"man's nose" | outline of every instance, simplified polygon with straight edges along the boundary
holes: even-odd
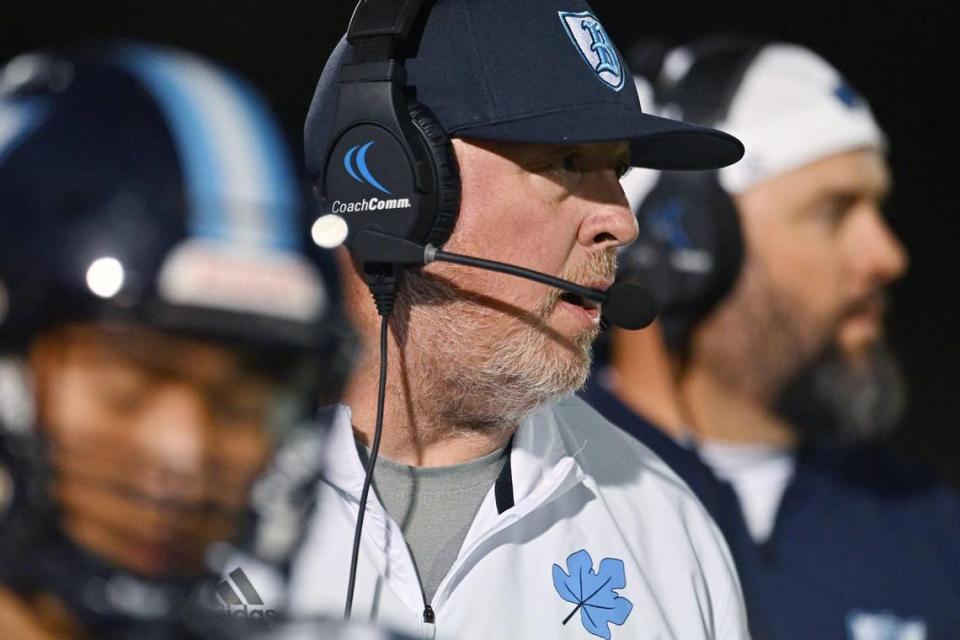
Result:
[[[631,211],[625,195],[614,172],[608,170],[602,178],[602,187],[597,198],[585,203],[590,209],[579,230],[578,241],[590,250],[601,250],[628,245],[635,241],[638,235],[638,226],[636,218]]]
[[[142,462],[172,478],[190,479],[200,476],[209,455],[208,448],[212,441],[213,417],[205,397],[199,390],[189,384],[173,382],[158,389],[149,408],[141,417],[137,427],[138,449],[147,457]],[[180,487],[187,492],[192,492],[185,487]]]
[[[859,236],[860,240],[854,256],[860,276],[871,284],[883,286],[901,278],[908,268],[909,260],[906,250],[887,223],[879,209],[872,209],[864,220]]]

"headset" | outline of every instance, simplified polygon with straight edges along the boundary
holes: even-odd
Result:
[[[347,220],[350,231],[347,244],[352,254],[364,267],[368,282],[374,281],[379,274],[388,279],[383,265],[397,265],[396,256],[385,255],[380,243],[372,242],[364,232],[373,232],[403,239],[418,245],[441,246],[448,239],[456,220],[460,202],[459,171],[449,138],[428,107],[419,103],[405,91],[405,73],[403,63],[415,24],[426,17],[429,0],[387,0],[379,2],[359,2],[346,36],[353,48],[353,60],[342,66],[332,140],[323,181],[325,199],[355,203],[371,196],[379,196],[385,204],[385,209],[339,213]],[[377,148],[377,173],[392,190],[388,190],[367,168],[366,153],[374,144]],[[391,207],[399,200],[402,206]]]
[[[603,304],[607,321],[628,328],[641,328],[652,322],[656,310],[645,290],[635,285],[620,283],[603,292],[521,267],[440,250],[455,226],[460,204],[459,169],[449,137],[426,105],[418,103],[405,83],[404,59],[413,51],[433,0],[360,0],[346,32],[353,58],[341,66],[331,140],[322,172],[316,177],[315,191],[323,209],[342,217],[347,223],[346,247],[360,267],[382,319],[380,337],[380,375],[376,425],[358,512],[344,617],[350,617],[365,506],[381,438],[386,377],[387,327],[404,268],[418,267],[437,260],[500,272],[540,282]],[[375,172],[368,165],[367,152],[377,146]]]
[[[732,289],[738,277],[744,256],[744,243],[735,203],[719,182],[719,171],[662,172],[636,211],[639,224],[639,239],[621,253],[623,277],[639,279],[650,291],[659,307],[666,343],[672,351],[683,351],[687,345],[690,332]],[[747,71],[766,43],[730,35],[722,35],[704,39],[665,55],[666,51],[640,48],[632,51],[632,69],[653,80],[655,100],[658,109],[693,123],[712,126],[722,125]],[[687,67],[679,78],[668,78],[664,63],[670,56],[686,57]]]

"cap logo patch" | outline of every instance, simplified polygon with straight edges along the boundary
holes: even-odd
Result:
[[[925,640],[928,636],[926,622],[919,618],[904,619],[885,611],[879,613],[856,610],[848,613],[847,618],[847,637],[851,640]]]
[[[842,82],[836,86],[833,91],[834,96],[848,108],[853,109],[859,107],[862,101],[858,93],[847,82]]]
[[[566,12],[560,11],[559,16],[571,41],[576,47],[582,58],[596,76],[607,86],[615,91],[619,91],[624,85],[624,74],[620,58],[600,22],[591,12]]]

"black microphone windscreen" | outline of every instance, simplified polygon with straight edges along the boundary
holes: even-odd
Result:
[[[610,323],[619,327],[630,330],[642,329],[650,325],[656,317],[658,311],[656,303],[652,295],[642,286],[634,283],[620,282],[611,286],[607,291],[607,299],[602,308],[603,315]]]

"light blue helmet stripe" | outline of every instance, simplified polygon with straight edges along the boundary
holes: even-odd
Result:
[[[47,100],[40,98],[14,100],[0,97],[0,162],[2,162],[10,152],[45,120],[50,110],[50,106]]]
[[[189,55],[142,47],[130,47],[125,50],[131,68],[154,95],[164,110],[181,156],[191,209],[188,224],[191,235],[208,238],[223,239],[252,246],[293,247],[298,244],[297,221],[299,199],[295,174],[285,150],[281,135],[262,102],[242,81]]]
[[[248,136],[257,156],[262,159],[264,173],[267,177],[264,187],[270,191],[268,201],[276,207],[271,219],[274,223],[274,247],[300,247],[300,236],[298,230],[301,196],[299,182],[288,149],[284,143],[282,132],[264,103],[248,84],[232,74],[224,74],[225,79],[229,81],[238,95],[244,98],[240,104],[246,108],[249,120]]]
[[[125,57],[131,69],[145,84],[161,104],[175,140],[183,170],[190,210],[187,223],[190,234],[194,236],[224,240],[226,236],[223,226],[222,201],[217,196],[221,181],[206,132],[204,128],[199,106],[184,94],[176,77],[176,64],[166,55],[141,47],[129,47],[124,49]]]

